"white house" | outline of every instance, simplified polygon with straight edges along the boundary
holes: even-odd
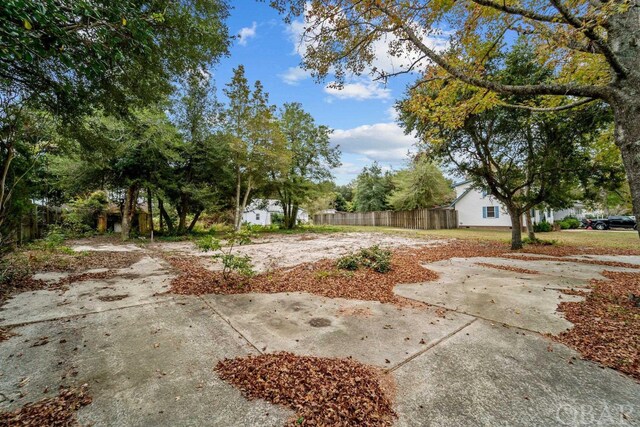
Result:
[[[593,210],[594,209],[589,209],[581,202],[576,202],[572,207],[560,210],[554,212],[554,220],[561,220],[568,216],[574,217],[578,219],[582,219],[587,217],[594,218],[602,218],[607,216],[603,210],[599,209]]]
[[[454,184],[453,188],[456,192],[456,198],[450,206],[458,211],[458,223],[459,227],[488,227],[511,228],[511,219],[506,209],[500,202],[484,191],[473,188],[471,182],[467,181]],[[550,209],[546,210],[532,209],[532,221],[538,223],[545,220],[553,224],[553,210]],[[522,224],[525,225],[525,219],[523,214]]]
[[[272,214],[283,214],[284,211],[279,201],[272,199],[259,199],[252,202],[245,210],[243,214],[243,223],[248,223],[254,225],[258,225],[267,226],[272,224]],[[309,214],[301,208],[298,209],[297,219],[298,223],[304,223],[309,221]]]

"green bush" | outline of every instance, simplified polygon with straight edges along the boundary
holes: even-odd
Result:
[[[340,269],[348,270],[352,271],[357,270],[360,266],[370,268],[375,271],[381,273],[387,273],[391,268],[391,251],[384,249],[382,249],[377,245],[368,248],[364,248],[354,254],[350,254],[342,257],[338,260],[336,266]]]
[[[363,248],[360,252],[361,263],[365,266],[370,268],[377,272],[384,273],[390,271],[391,257],[391,251],[382,249],[377,245],[367,248]]]
[[[534,224],[534,231],[537,232],[548,232],[552,231],[553,227],[550,223],[546,221],[542,221],[542,222]]]
[[[580,227],[581,223],[578,219],[574,217],[568,216],[561,220],[559,223],[561,229],[576,229]]]
[[[87,198],[79,197],[70,203],[70,209],[64,214],[63,221],[64,228],[70,233],[77,236],[84,235],[92,233],[96,225],[98,215],[106,210],[108,203],[107,194],[103,191],[98,191],[91,193]]]
[[[279,213],[275,212],[277,213],[271,213],[271,223],[276,226],[280,227],[284,225],[284,215],[283,213]]]
[[[352,255],[347,255],[342,257],[338,260],[336,265],[340,269],[352,271],[356,271],[359,267],[360,261],[359,257],[355,254],[350,254]]]

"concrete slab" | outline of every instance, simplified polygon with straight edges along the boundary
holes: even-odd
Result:
[[[352,357],[362,362],[387,368],[393,367],[459,329],[473,320],[470,316],[447,312],[445,318],[437,317],[435,308],[400,308],[393,305],[376,302],[341,299],[332,299],[304,293],[281,293],[275,294],[211,295],[203,297],[207,302],[258,348],[266,352],[289,351],[297,354],[330,357]]]
[[[143,249],[133,244],[115,244],[106,243],[102,244],[80,244],[72,245],[71,249],[76,252],[94,251],[99,252],[127,252],[142,251]]]
[[[640,425],[640,383],[609,369],[603,369],[590,362],[580,360],[577,354],[563,345],[553,343],[539,335],[478,320],[452,337],[396,370],[398,427],[419,426],[457,427],[462,426],[623,426]]]
[[[0,309],[0,325],[6,326],[79,315],[110,310],[118,308],[155,302],[171,298],[171,296],[164,293],[169,289],[170,281],[174,276],[166,270],[164,262],[148,257],[144,257],[138,262],[127,268],[119,269],[114,277],[98,280],[91,280],[70,284],[67,290],[43,290],[22,293],[15,296],[8,301]]]
[[[577,263],[564,261],[529,260],[525,260],[505,258],[470,258],[468,261],[483,262],[500,265],[510,266],[527,269],[539,272],[539,274],[547,276],[544,280],[549,281],[554,288],[562,288],[581,287],[586,286],[591,279],[605,280],[606,278],[601,273],[605,270],[633,272],[638,272],[638,269],[630,268],[613,267],[594,264]],[[598,260],[611,260],[619,262],[627,262],[623,259],[609,259],[614,257],[596,256],[587,257],[570,257],[573,258],[578,258]],[[528,275],[511,272],[512,276],[516,276],[520,278],[529,277]]]
[[[419,284],[404,284],[396,286],[395,293],[401,296],[465,313],[489,320],[543,333],[558,333],[573,326],[556,310],[560,301],[580,301],[581,297],[562,294],[560,289],[577,288],[586,288],[589,284],[590,279],[606,279],[600,273],[605,269],[601,266],[566,262],[513,260],[501,258],[453,258],[453,259],[430,264],[426,267],[440,273],[440,278],[436,281]],[[518,267],[541,272],[539,274],[516,273],[478,265],[478,263],[486,263]],[[638,271],[634,269],[607,267],[605,268],[618,271]]]
[[[640,266],[640,256],[613,255],[580,255],[573,258],[580,258],[589,260],[589,259],[605,261],[617,262],[621,262],[630,264],[634,264]]]
[[[27,402],[54,395],[61,384],[89,384],[94,402],[80,411],[79,418],[82,425],[104,426],[245,426],[250,425],[281,426],[292,413],[262,401],[250,402],[243,398],[238,390],[219,379],[213,369],[218,360],[248,354],[254,350],[232,328],[211,311],[209,307],[196,297],[183,297],[178,300],[99,313],[67,320],[42,322],[15,329],[19,335],[0,344],[0,391],[7,399],[0,403],[0,410],[12,410]],[[49,343],[33,347],[46,336]]]

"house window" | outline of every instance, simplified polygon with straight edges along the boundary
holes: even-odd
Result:
[[[499,216],[499,208],[496,206],[485,206],[487,207],[483,207],[483,218],[498,218]]]
[[[257,221],[260,220],[260,214],[258,213],[256,213],[256,219]]]

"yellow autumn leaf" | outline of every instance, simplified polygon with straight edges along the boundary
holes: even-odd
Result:
[[[127,22],[126,18],[123,17],[122,20],[122,25],[125,26],[126,26]]]
[[[25,20],[24,21],[24,26],[27,30],[31,30],[32,29],[32,25],[29,21]]]

